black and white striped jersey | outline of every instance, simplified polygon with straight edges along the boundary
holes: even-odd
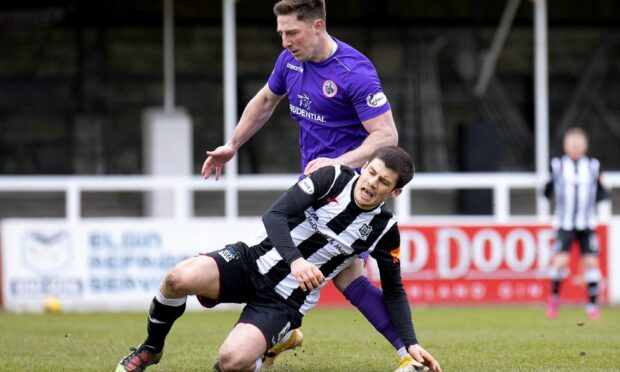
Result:
[[[325,277],[324,285],[352,262],[360,253],[368,252],[376,259],[380,274],[385,304],[391,319],[403,341],[408,345],[417,343],[407,297],[402,285],[399,259],[400,239],[396,218],[384,203],[371,210],[361,210],[354,201],[353,191],[359,176],[351,168],[344,166],[328,166],[320,169],[290,188],[268,210],[263,217],[264,226],[268,237],[250,249],[248,255],[256,280],[270,287],[290,305],[302,314],[306,314],[318,302],[320,287],[308,293],[301,290],[297,281],[291,273],[289,263],[301,257],[318,267]]]
[[[555,211],[553,221],[554,227],[565,230],[577,230],[594,229],[596,224],[596,212],[597,192],[600,188],[599,184],[600,164],[598,160],[587,156],[580,157],[576,162],[566,155],[560,158],[556,157],[551,160],[551,173],[553,189],[555,196]]]
[[[353,187],[359,176],[351,169],[342,165],[315,172],[311,176],[301,180],[272,205],[263,218],[268,237],[257,246],[256,264],[258,271],[279,295],[291,302],[304,314],[318,302],[319,290],[308,293],[301,290],[297,281],[291,273],[289,264],[300,256],[317,266],[326,278],[325,283],[346,267],[362,252],[373,251],[380,240],[396,222],[395,217],[383,204],[370,211],[364,211],[357,206],[353,200]],[[392,250],[398,247],[399,242],[395,240],[390,248]]]

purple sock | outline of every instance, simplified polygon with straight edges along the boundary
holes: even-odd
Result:
[[[371,283],[369,279],[364,276],[360,276],[353,281],[342,293],[366,318],[397,350],[404,347],[404,343],[399,336],[389,317],[386,306],[383,301],[383,294],[381,289]]]

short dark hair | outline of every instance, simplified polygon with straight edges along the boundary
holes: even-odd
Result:
[[[385,146],[379,148],[374,151],[369,160],[369,162],[375,159],[378,159],[383,161],[386,167],[394,171],[398,174],[398,177],[395,189],[403,188],[413,177],[415,172],[413,161],[410,155],[403,149],[397,146]]]
[[[325,0],[281,0],[274,5],[273,11],[276,16],[295,14],[297,15],[297,20],[301,21],[312,22],[317,19],[326,20],[326,15]]]
[[[587,132],[583,129],[579,127],[572,127],[565,131],[564,135],[564,139],[565,138],[571,135],[579,135],[583,136],[586,140],[587,141],[589,140]]]

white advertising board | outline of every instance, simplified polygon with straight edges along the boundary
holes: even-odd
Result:
[[[244,222],[239,220],[232,223],[219,220],[207,220],[182,223],[160,220],[117,219],[88,221],[72,224],[62,220],[2,220],[2,252],[3,300],[4,308],[9,311],[42,311],[42,301],[48,296],[57,296],[66,311],[123,310],[146,310],[164,275],[177,263],[198,253],[216,250],[236,241],[255,242],[263,227],[259,218]],[[196,300],[188,302],[190,308],[199,306]]]
[[[213,251],[233,242],[243,241],[251,245],[259,241],[262,225],[259,218],[229,222],[221,219],[199,219],[180,223],[167,220],[149,219],[122,219],[88,220],[73,225],[65,220],[18,219],[4,220],[1,225],[2,271],[2,296],[4,309],[10,311],[41,311],[46,296],[56,296],[66,311],[103,311],[146,310],[164,275],[178,262],[201,252]],[[547,267],[550,258],[548,250],[552,233],[551,227],[514,225],[496,226],[421,226],[404,224],[401,228],[401,261],[404,283],[412,301],[431,304],[540,303],[544,300],[546,284],[543,268]],[[607,253],[605,261],[607,277],[604,283],[608,304],[620,304],[620,220],[612,220],[605,229]],[[343,305],[347,302],[334,290],[322,292],[323,305]],[[564,293],[581,301],[585,296],[582,288]],[[461,232],[450,238],[452,249],[442,243],[446,231]],[[201,306],[193,298],[188,301],[188,309],[197,309]],[[481,285],[485,285],[486,296],[479,297]],[[371,269],[369,277],[379,279]],[[432,255],[430,247],[437,248]]]

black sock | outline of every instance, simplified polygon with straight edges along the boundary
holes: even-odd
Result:
[[[552,280],[551,283],[551,293],[556,296],[559,296],[560,287],[561,281],[557,280]]]
[[[588,291],[589,303],[595,305],[597,304],[598,294],[598,282],[589,282],[591,283],[587,283],[588,289]]]
[[[144,343],[145,344],[154,348],[156,352],[162,351],[165,341],[165,339],[175,320],[179,318],[184,312],[186,306],[185,302],[180,306],[175,307],[162,304],[155,298],[153,298],[149,313],[147,328],[148,335]]]

